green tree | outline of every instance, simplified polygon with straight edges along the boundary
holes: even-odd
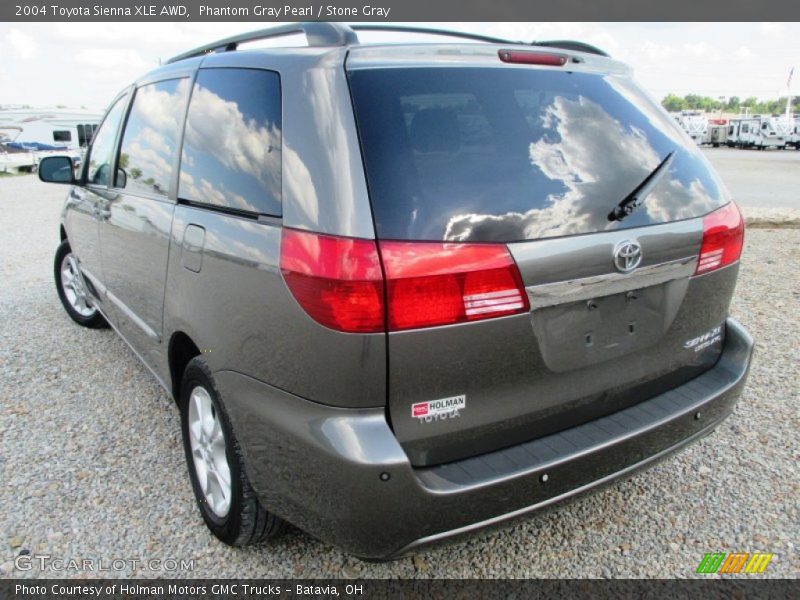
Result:
[[[665,109],[670,112],[677,112],[685,109],[686,105],[685,100],[673,94],[669,94],[662,100],[662,104]]]
[[[696,94],[687,94],[683,98],[671,93],[662,98],[662,105],[667,111],[674,112],[685,110],[696,110],[708,112],[715,112],[723,109],[729,112],[755,114],[784,114],[786,106],[786,97],[759,101],[757,97],[749,97],[742,101],[738,96],[731,96],[726,102],[707,96],[703,96]],[[800,114],[800,96],[792,98],[792,111]]]

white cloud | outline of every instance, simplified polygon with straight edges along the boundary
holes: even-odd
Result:
[[[717,48],[705,41],[699,41],[686,43],[682,46],[683,52],[694,58],[710,60],[716,60],[720,57],[720,53]]]
[[[674,55],[676,49],[672,46],[667,44],[655,42],[651,40],[646,40],[640,49],[642,54],[649,59],[656,60],[664,60],[669,58]]]
[[[37,56],[38,52],[38,43],[32,36],[17,29],[11,29],[7,34],[5,39],[10,48],[14,57],[25,60],[31,59]]]
[[[111,70],[122,69],[144,69],[154,66],[149,64],[134,50],[107,48],[96,48],[89,50],[83,50],[76,53],[74,59],[78,64],[96,69],[107,69]]]
[[[765,22],[759,24],[759,31],[763,34],[770,36],[782,36],[785,30],[785,23]]]
[[[789,36],[791,25],[768,23],[417,23],[413,25],[457,29],[517,40],[574,39],[597,45],[632,66],[638,79],[659,99],[667,93],[739,96],[773,97],[778,89],[784,89],[791,57],[800,56],[800,36]],[[0,51],[7,80],[14,83],[0,87],[0,103],[16,103],[40,106],[59,104],[102,108],[123,87],[168,57],[213,40],[264,26],[258,23],[69,23],[0,23]],[[364,39],[375,40],[375,34],[364,35]],[[390,40],[402,40],[404,36],[394,35]]]

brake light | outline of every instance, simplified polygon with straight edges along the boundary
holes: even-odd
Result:
[[[393,331],[466,322],[525,312],[529,310],[528,300],[516,264],[505,245],[414,242],[390,242],[380,242],[380,251],[387,280],[388,328]]]
[[[505,245],[425,242],[380,242],[380,256],[375,242],[371,240],[337,237],[284,228],[281,245],[280,268],[289,289],[302,308],[318,323],[339,331],[359,333],[394,331],[467,322],[526,312],[529,304],[518,268]],[[384,303],[384,286],[386,286],[386,307]]]
[[[741,254],[744,238],[744,221],[740,212],[733,201],[723,207],[703,217],[703,238],[697,268],[695,274],[706,273],[730,264],[738,260]]]
[[[282,236],[280,264],[284,278],[292,294],[304,310],[315,320],[325,326],[344,332],[367,333],[384,331],[383,280],[378,252],[374,240],[343,238],[284,228]]]
[[[498,55],[501,61],[508,63],[527,64],[554,66],[563,66],[567,61],[567,55],[546,52],[524,51],[499,50]]]

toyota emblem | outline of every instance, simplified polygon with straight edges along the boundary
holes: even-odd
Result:
[[[614,264],[617,270],[623,273],[629,273],[638,267],[642,259],[642,250],[639,242],[632,240],[625,240],[616,244],[614,248],[613,257]]]

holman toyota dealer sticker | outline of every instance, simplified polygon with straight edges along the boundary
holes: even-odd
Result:
[[[426,422],[449,418],[454,418],[460,416],[460,411],[465,409],[466,403],[466,396],[464,395],[450,397],[412,404],[411,409],[411,417]]]

